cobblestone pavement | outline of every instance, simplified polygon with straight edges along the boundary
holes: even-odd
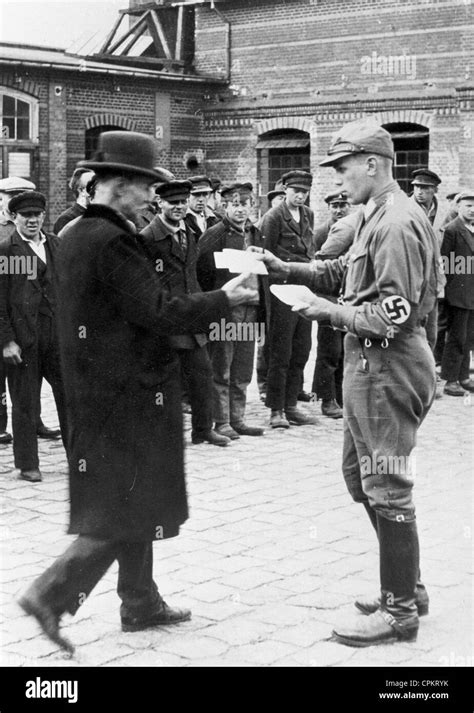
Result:
[[[58,442],[40,441],[40,458],[44,481],[34,485],[18,480],[13,469],[12,446],[0,446],[0,473],[2,525],[1,588],[2,666],[469,666],[473,664],[472,643],[472,405],[468,400],[446,396],[436,402],[421,429],[416,454],[415,490],[422,557],[422,573],[431,597],[430,615],[421,619],[417,642],[355,649],[329,641],[333,624],[359,616],[352,603],[356,595],[377,593],[378,567],[376,538],[362,507],[351,502],[340,473],[342,422],[320,417],[318,426],[293,427],[286,432],[267,430],[264,438],[242,438],[226,448],[190,444],[189,415],[186,419],[186,460],[191,516],[178,538],[154,544],[155,577],[168,603],[192,607],[193,620],[178,626],[125,634],[120,631],[119,601],[115,592],[117,570],[114,564],[74,618],[64,617],[62,630],[77,646],[75,658],[68,659],[42,635],[33,618],[24,616],[15,601],[18,594],[61,553],[73,538],[65,534],[68,516],[66,464],[63,448]],[[249,423],[267,423],[268,411],[259,403],[254,383],[249,390]],[[43,387],[43,413],[46,424],[54,425],[56,418],[50,391]],[[302,406],[319,414],[319,404]]]

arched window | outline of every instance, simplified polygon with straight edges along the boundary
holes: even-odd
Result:
[[[257,144],[258,156],[258,176],[261,187],[262,197],[272,190],[283,174],[291,170],[310,171],[310,137],[307,132],[294,129],[276,130],[267,132],[259,136]]]
[[[106,125],[96,126],[86,130],[85,135],[85,160],[91,159],[97,149],[99,134],[109,131],[115,131],[119,130],[122,131],[127,130],[122,126],[107,124]]]
[[[38,143],[38,100],[20,91],[0,86],[0,178],[11,176],[18,176],[37,181],[38,163],[37,147]]]
[[[421,125],[408,123],[390,123],[383,126],[391,134],[394,144],[395,150],[394,175],[400,186],[406,193],[410,194],[413,190],[411,184],[411,174],[415,169],[428,167],[429,155],[429,129]]]

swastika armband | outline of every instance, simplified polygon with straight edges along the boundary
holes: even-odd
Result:
[[[384,311],[392,322],[395,324],[402,324],[409,319],[411,312],[411,305],[404,297],[397,295],[392,295],[383,299],[381,304]]]

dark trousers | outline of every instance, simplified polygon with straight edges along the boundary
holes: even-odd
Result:
[[[25,471],[39,468],[37,433],[41,379],[45,378],[51,386],[56,404],[63,442],[66,449],[67,435],[64,394],[60,370],[60,363],[57,342],[53,337],[51,318],[39,315],[38,336],[35,343],[21,352],[22,363],[15,365],[7,364],[8,385],[12,404],[13,447],[15,467]]]
[[[0,433],[7,431],[8,417],[6,395],[6,365],[3,359],[3,355],[0,355],[0,423]]]
[[[266,334],[264,343],[259,345],[257,349],[256,372],[258,389],[260,394],[265,394],[267,387],[268,361],[268,339]]]
[[[436,344],[434,349],[434,353],[436,365],[440,365],[441,363],[447,335],[447,330],[448,308],[445,299],[438,299],[437,322],[437,331]]]
[[[59,615],[68,612],[73,615],[117,558],[119,565],[117,592],[122,601],[120,613],[123,618],[147,613],[160,599],[156,585],[153,580],[153,551],[151,542],[117,542],[99,539],[86,535],[80,535],[48,569],[35,580],[26,594],[36,597],[49,606]]]
[[[212,390],[213,380],[211,363],[206,346],[197,346],[193,349],[182,349],[178,350],[183,378],[191,407],[192,419],[192,436],[205,434],[212,429]]]
[[[474,310],[469,310],[449,305],[447,305],[447,338],[443,353],[441,374],[442,378],[449,382],[464,381],[469,379],[470,355],[470,350],[474,348]]]
[[[342,392],[343,370],[344,353],[343,346],[344,334],[328,325],[319,324],[317,332],[317,354],[313,380],[312,390],[317,396],[318,400],[320,399],[324,401],[335,400],[342,406]]]
[[[311,350],[311,335],[312,323],[291,311],[291,307],[285,304],[272,295],[270,327],[269,333],[267,387],[266,406],[273,410],[282,410],[295,407],[297,403],[297,398],[302,386],[305,366]]]

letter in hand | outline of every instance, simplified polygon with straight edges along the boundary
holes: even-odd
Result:
[[[233,278],[223,285],[221,289],[226,293],[231,307],[246,303],[257,303],[259,298],[258,291],[258,280],[256,275],[249,273],[245,273]]]
[[[14,341],[10,341],[4,345],[3,350],[3,358],[5,362],[16,365],[22,363],[21,353],[21,349],[19,345]]]
[[[337,306],[328,300],[315,295],[310,299],[309,299],[304,303],[300,302],[292,307],[292,311],[296,312],[303,317],[309,320],[316,321],[329,321]]]
[[[265,264],[269,273],[269,277],[272,279],[280,279],[284,280],[288,277],[290,268],[289,265],[281,260],[268,250],[254,246],[249,246],[247,250],[254,253],[257,260],[263,261]]]

